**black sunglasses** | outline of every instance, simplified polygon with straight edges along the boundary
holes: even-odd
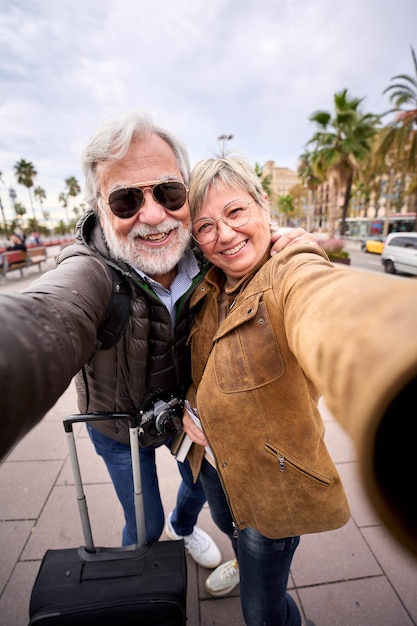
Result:
[[[154,200],[166,209],[171,211],[175,211],[179,209],[185,204],[187,196],[188,189],[182,182],[171,180],[173,181],[152,181],[141,183],[136,186],[121,188],[110,193],[107,203],[114,215],[122,219],[126,219],[132,217],[140,210],[143,205],[145,200],[144,189],[149,188],[151,189]]]

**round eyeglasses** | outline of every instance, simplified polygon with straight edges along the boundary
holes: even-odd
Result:
[[[131,186],[118,189],[110,193],[107,203],[114,215],[122,219],[126,219],[134,216],[142,207],[145,201],[144,189],[148,188],[151,189],[154,200],[166,209],[172,211],[179,210],[186,203],[188,189],[183,182],[172,180],[167,181],[150,181]]]
[[[218,222],[221,221],[228,226],[232,228],[240,228],[247,224],[251,216],[251,204],[253,200],[249,201],[235,200],[224,208],[220,216],[215,220],[205,217],[198,218],[192,225],[192,237],[199,245],[206,245],[216,240],[218,236]]]

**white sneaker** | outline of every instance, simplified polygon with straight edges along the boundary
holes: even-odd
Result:
[[[206,580],[205,585],[206,590],[213,596],[223,596],[231,592],[239,583],[239,568],[236,560],[230,560],[219,566]]]
[[[185,547],[191,556],[197,563],[203,567],[212,569],[217,567],[221,561],[221,554],[216,544],[210,536],[205,531],[194,525],[193,534],[186,536],[179,536],[174,530],[171,525],[171,521],[172,511],[169,515],[165,525],[165,531],[168,537],[172,540],[184,539]]]

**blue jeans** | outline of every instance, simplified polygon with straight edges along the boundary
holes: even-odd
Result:
[[[240,582],[240,593],[242,610],[247,626],[300,626],[301,620],[299,611],[294,601],[286,591],[293,556],[300,540],[299,536],[280,539],[269,539],[253,528],[247,528],[235,532],[233,521],[218,474],[214,467],[204,459],[200,474],[201,479],[213,519],[218,527],[230,537],[239,564]]]
[[[134,501],[134,492],[130,446],[118,442],[102,434],[87,423],[87,429],[96,451],[104,460],[124,512],[125,522],[122,535],[122,546],[133,545],[137,540]],[[145,516],[146,541],[152,543],[158,540],[163,531],[165,518],[160,493],[155,458],[155,448],[140,448],[140,463]],[[186,536],[192,533],[199,514],[206,500],[200,480],[194,484],[190,467],[188,462],[178,464],[182,479],[178,492],[176,506],[171,517],[171,524],[177,535]]]

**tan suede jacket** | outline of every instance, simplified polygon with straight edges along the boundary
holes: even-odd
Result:
[[[349,510],[342,484],[323,440],[324,426],[317,407],[318,397],[323,395],[332,413],[354,438],[358,446],[367,485],[379,510],[388,508],[375,487],[377,480],[370,460],[381,415],[406,381],[417,375],[417,284],[410,279],[381,275],[333,266],[319,247],[292,245],[263,264],[259,271],[241,281],[229,296],[227,319],[218,327],[218,309],[225,275],[214,267],[192,296],[191,306],[201,306],[191,334],[193,388],[189,398],[198,409],[206,436],[215,456],[218,470],[238,528],[254,527],[267,537],[276,538],[330,530],[344,525],[349,520]],[[188,455],[196,476],[201,462],[202,448],[194,445]]]

